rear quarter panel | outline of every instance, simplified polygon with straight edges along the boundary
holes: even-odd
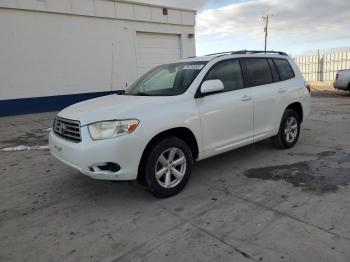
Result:
[[[310,110],[311,104],[311,96],[305,85],[306,81],[303,76],[299,68],[293,60],[289,56],[288,60],[292,67],[295,74],[295,78],[287,81],[281,82],[288,91],[282,106],[278,120],[278,129],[283,115],[288,106],[294,103],[299,103],[302,105],[303,113],[303,118],[307,117],[310,113],[311,109]]]

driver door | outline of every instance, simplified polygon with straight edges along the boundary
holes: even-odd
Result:
[[[253,106],[251,89],[245,87],[240,63],[237,58],[232,60],[226,60],[219,62],[212,67],[203,81],[212,80],[221,80],[224,86],[224,90],[219,93],[207,94],[196,99],[196,102],[200,112],[201,124],[205,155],[209,157],[238,147],[252,143],[254,138],[253,129]]]

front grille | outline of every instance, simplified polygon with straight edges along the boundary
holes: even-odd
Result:
[[[56,117],[54,122],[53,129],[55,134],[69,141],[77,143],[81,142],[80,123],[79,121],[64,119],[65,118]]]

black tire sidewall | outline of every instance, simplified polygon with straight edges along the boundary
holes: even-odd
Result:
[[[168,137],[157,142],[150,151],[145,164],[145,178],[146,184],[149,189],[153,195],[160,198],[164,198],[173,196],[177,194],[183,190],[190,178],[192,172],[193,160],[192,154],[190,149],[188,145],[182,140],[178,138],[174,137]],[[167,189],[161,186],[158,182],[155,176],[155,168],[156,162],[161,154],[166,150],[171,147],[175,147],[181,150],[184,154],[186,158],[186,171],[184,176],[182,180],[178,185],[173,188]]]
[[[287,109],[284,114],[282,120],[279,133],[280,136],[283,144],[286,148],[291,148],[298,142],[300,134],[301,126],[300,116],[298,114],[295,110],[291,109]],[[285,136],[284,133],[285,126],[288,119],[288,118],[292,116],[293,116],[296,118],[298,126],[298,129],[297,136],[293,142],[291,142],[291,143],[287,141]]]

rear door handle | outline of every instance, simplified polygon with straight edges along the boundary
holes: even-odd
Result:
[[[248,101],[252,100],[252,97],[248,95],[246,95],[242,97],[241,101],[245,102]]]
[[[284,89],[280,88],[278,91],[278,93],[282,94],[288,92]]]

